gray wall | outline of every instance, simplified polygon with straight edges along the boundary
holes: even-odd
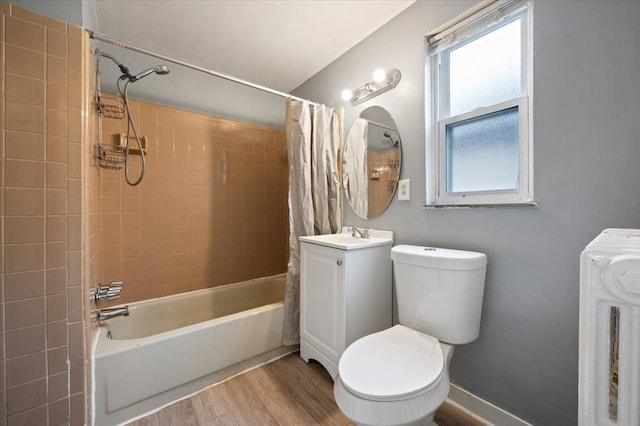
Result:
[[[263,125],[279,129],[284,129],[286,103],[284,98],[260,91],[156,58],[93,40],[93,46],[114,56],[134,74],[160,63],[165,63],[171,70],[170,74],[159,76],[153,74],[130,85],[128,91],[128,97],[135,99],[158,103],[188,110],[202,112],[211,115]],[[100,58],[101,87],[103,91],[117,93],[116,81],[120,74],[119,69],[110,59]]]
[[[73,24],[77,26],[82,26],[83,18],[82,13],[83,1],[79,0],[5,0],[9,3],[15,4],[19,6],[53,18]]]
[[[128,92],[130,98],[157,103],[216,116],[263,125],[278,129],[284,129],[286,102],[283,98],[211,76],[176,64],[167,63],[171,70],[171,74],[160,77],[150,76],[131,85]],[[36,12],[98,32],[94,0],[9,0],[9,2]],[[113,55],[134,74],[164,61],[145,55],[94,40],[93,46]],[[117,93],[116,80],[120,75],[119,70],[113,62],[104,58],[100,60],[101,86],[103,91]],[[104,34],[125,44],[128,40],[120,40],[117,34]]]
[[[540,207],[516,209],[422,210],[425,199],[424,35],[471,6],[474,2],[420,1],[294,91],[296,95],[335,105],[345,105],[345,133],[359,112],[371,105],[384,106],[394,117],[402,135],[403,159],[401,178],[411,178],[411,201],[394,201],[381,217],[369,221],[358,218],[347,208],[345,223],[395,230],[397,243],[411,243],[483,251],[489,259],[480,339],[456,349],[451,368],[452,382],[528,421],[542,425],[564,425],[577,424],[579,255],[583,247],[605,227],[640,227],[640,82],[640,1],[538,1],[534,3],[534,149],[535,197]],[[376,67],[401,69],[403,77],[398,88],[353,108],[339,98],[343,88],[354,88],[371,79],[371,73]]]

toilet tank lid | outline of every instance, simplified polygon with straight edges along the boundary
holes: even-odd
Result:
[[[456,250],[451,249],[409,245],[399,245],[392,248],[391,253],[391,259],[396,262],[423,266],[440,269],[457,270],[473,270],[483,268],[487,265],[487,256],[482,253],[470,251]]]

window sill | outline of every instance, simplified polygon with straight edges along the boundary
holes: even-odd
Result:
[[[450,209],[459,209],[482,208],[518,208],[516,209],[525,208],[529,208],[538,209],[538,204],[535,200],[530,202],[523,203],[501,204],[454,204],[450,205],[440,204],[423,204],[422,208],[425,210]]]

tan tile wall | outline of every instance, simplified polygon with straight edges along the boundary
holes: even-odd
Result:
[[[101,247],[102,274],[105,281],[125,280],[122,303],[180,293],[285,272],[288,258],[287,237],[288,233],[287,204],[288,173],[285,133],[277,130],[138,101],[131,101],[131,111],[140,135],[148,138],[147,169],[142,183],[136,187],[126,185],[122,171],[102,170],[101,206],[100,211],[102,224]],[[126,120],[103,119],[103,143],[113,143],[118,134],[126,132]],[[140,157],[132,155],[131,180],[138,179]]]
[[[83,93],[82,78],[82,59],[86,38],[80,29],[1,1],[0,40],[0,77],[4,91],[0,91],[0,154],[0,208],[3,232],[0,236],[2,250],[0,306],[0,360],[0,425],[60,425],[65,424],[80,425],[85,423],[85,369],[82,273],[82,162],[81,158]]]

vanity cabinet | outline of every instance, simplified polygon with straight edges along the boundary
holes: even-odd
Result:
[[[392,323],[392,270],[390,256],[393,239],[392,235],[387,241],[377,241],[357,248],[337,245],[327,246],[313,237],[301,237],[300,341],[300,355],[307,363],[311,358],[321,363],[335,380],[338,373],[338,362],[344,350],[356,340],[369,334],[391,327]]]

